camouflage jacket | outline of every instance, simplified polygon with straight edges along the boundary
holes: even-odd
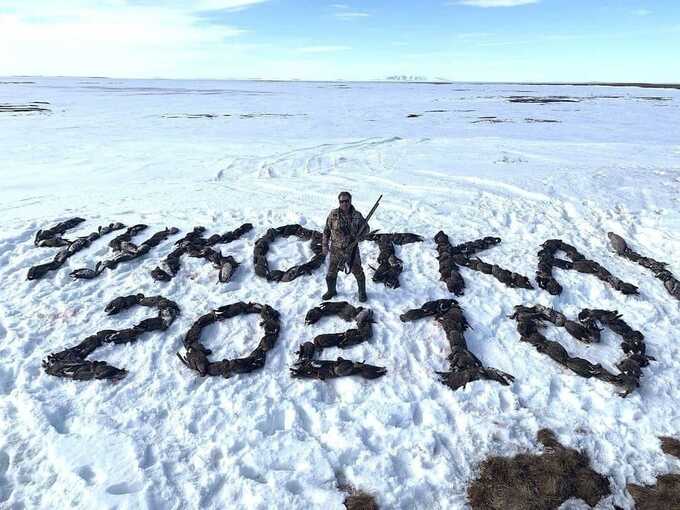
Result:
[[[344,251],[353,240],[358,238],[360,233],[365,236],[369,231],[369,227],[362,214],[352,207],[349,214],[345,214],[338,208],[331,211],[327,219],[323,234],[323,246],[327,247],[330,240],[330,249],[334,251]]]

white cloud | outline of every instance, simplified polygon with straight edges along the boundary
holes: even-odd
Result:
[[[644,9],[640,8],[642,9],[637,9],[632,11],[631,13],[634,15],[639,16],[647,16],[653,13],[651,11],[647,9]]]
[[[493,35],[492,33],[486,32],[469,32],[465,33],[461,33],[457,34],[458,39],[466,40],[470,40],[485,39]]]
[[[198,2],[191,2],[191,6],[192,10],[223,10],[236,11],[243,10],[268,1],[269,0],[203,0]],[[159,6],[164,4],[160,3]]]
[[[126,3],[131,6],[139,6],[156,7],[177,10],[191,11],[198,10],[230,10],[235,11],[242,10],[270,0],[169,0],[126,0]]]
[[[199,27],[187,13],[152,6],[110,5],[94,10],[85,4],[65,6],[38,2],[18,7],[15,13],[0,15],[0,74],[96,75],[130,77],[145,76],[181,76],[182,68],[202,53],[213,52],[236,56],[250,50],[230,46],[227,41],[245,33],[241,28],[229,26]],[[31,16],[41,16],[40,23],[31,22]]]
[[[537,3],[541,0],[461,0],[458,2],[453,3],[449,2],[448,5],[452,5],[456,4],[470,6],[480,7],[484,8],[503,7],[511,7]]]
[[[365,12],[351,11],[347,11],[349,12],[339,12],[334,14],[335,17],[348,19],[355,18],[368,17],[371,15]]]
[[[348,46],[337,46],[309,46],[305,47],[297,48],[297,51],[303,53],[325,53],[342,51],[346,51],[352,49]]]
[[[331,4],[330,8],[333,8],[336,12],[332,13],[335,17],[343,19],[352,19],[368,17],[371,15],[366,12],[362,11],[352,10],[348,4]]]

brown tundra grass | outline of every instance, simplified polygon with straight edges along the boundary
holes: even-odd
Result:
[[[348,493],[348,494],[343,503],[347,510],[378,510],[378,505],[373,496],[363,491],[357,489],[347,484],[340,485],[341,490]]]
[[[676,474],[667,474],[658,477],[656,485],[652,486],[642,486],[634,484],[628,484],[627,488],[635,501],[637,510],[680,510],[680,475]],[[663,451],[667,454],[680,459],[680,441],[669,437],[661,437],[661,446]]]
[[[482,462],[479,477],[472,482],[468,489],[468,496],[471,507],[475,510],[554,510],[570,498],[578,498],[593,506],[610,494],[610,485],[608,479],[589,468],[589,457],[573,449],[564,447],[556,438],[553,432],[547,429],[541,429],[536,436],[545,447],[545,452],[539,455],[529,454],[520,454],[510,458],[494,456]]]

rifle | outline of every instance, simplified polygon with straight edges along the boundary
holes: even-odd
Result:
[[[349,258],[344,261],[344,270],[345,274],[349,274],[351,272],[351,268],[355,259],[358,246],[358,243],[365,232],[365,228],[368,226],[368,222],[378,207],[383,195],[381,194],[368,214],[365,219],[365,223],[360,232],[357,233],[357,238],[352,241],[348,246],[348,250],[351,250]]]

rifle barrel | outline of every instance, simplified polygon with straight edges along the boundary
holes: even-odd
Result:
[[[356,255],[356,250],[358,246],[359,239],[357,238],[347,247],[352,250],[348,259],[346,257],[344,264],[345,268],[345,272],[347,275],[351,271],[351,267],[353,264],[354,259]],[[368,225],[368,222],[378,207],[383,195],[381,194],[365,219],[365,223],[364,228]]]
[[[373,207],[370,211],[366,218],[366,223],[371,218],[378,206],[381,199],[382,199],[383,195],[381,194],[377,200]]]

